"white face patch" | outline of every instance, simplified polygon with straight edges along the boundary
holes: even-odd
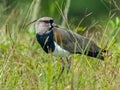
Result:
[[[35,27],[36,33],[37,33],[41,35],[48,31],[50,27],[50,24],[48,23],[40,22],[36,22]]]
[[[54,42],[55,46],[55,49],[52,54],[55,56],[66,57],[70,55],[70,52],[66,51],[68,50],[65,50],[59,46],[56,42]]]

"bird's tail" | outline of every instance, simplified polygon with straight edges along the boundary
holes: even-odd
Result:
[[[100,60],[104,60],[103,52],[104,53],[109,52],[107,50],[103,49],[98,57]]]
[[[99,59],[104,61],[104,57],[105,56],[101,55],[97,57]]]
[[[106,50],[102,50],[99,52],[92,52],[88,51],[90,52],[85,52],[85,54],[91,57],[97,58],[101,60],[104,60],[104,55],[103,54],[107,52]]]

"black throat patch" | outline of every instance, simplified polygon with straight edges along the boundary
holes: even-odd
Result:
[[[50,32],[42,35],[36,34],[36,36],[37,40],[46,53],[53,52],[55,48],[54,39],[53,40],[54,34],[52,30]]]

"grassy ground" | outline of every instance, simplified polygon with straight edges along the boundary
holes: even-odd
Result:
[[[108,24],[99,27],[103,32],[103,37],[99,39],[96,43],[100,46],[105,47],[107,41],[107,46],[111,54],[109,55],[105,55],[105,61],[101,61],[97,59],[88,57],[81,55],[73,55],[71,59],[72,64],[71,67],[70,71],[67,75],[66,69],[57,84],[55,82],[61,70],[61,67],[60,58],[54,57],[50,55],[48,55],[42,50],[40,46],[36,41],[34,32],[29,32],[29,30],[25,28],[21,28],[20,24],[25,22],[23,22],[25,18],[21,17],[20,11],[17,15],[12,15],[16,12],[12,11],[14,12],[5,19],[5,24],[1,25],[0,30],[0,90],[119,90],[120,88],[120,45],[119,41],[116,41],[116,37],[119,33],[119,28],[120,30],[118,23],[120,24],[120,20],[116,18],[116,24],[112,21],[108,22],[113,26],[109,29]],[[18,19],[14,19],[13,24],[12,21],[13,17]],[[111,30],[113,32],[110,34]]]
[[[56,85],[55,81],[56,79],[59,74],[61,69],[61,65],[60,60],[59,58],[53,57],[50,55],[45,54],[45,53],[40,47],[35,38],[35,33],[29,33],[28,30],[23,31],[19,31],[19,29],[17,25],[13,25],[10,27],[3,25],[0,31],[0,89],[3,90],[119,90],[120,86],[120,55],[119,57],[120,52],[120,48],[119,43],[115,43],[111,46],[110,47],[111,52],[112,50],[112,55],[108,56],[106,54],[105,61],[101,61],[97,59],[92,58],[81,55],[73,55],[71,59],[72,65],[69,73],[67,75],[66,70]]]

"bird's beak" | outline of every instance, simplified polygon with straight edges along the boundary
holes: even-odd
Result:
[[[27,24],[26,23],[26,27],[32,24],[33,23],[35,23],[38,19],[35,20]]]

